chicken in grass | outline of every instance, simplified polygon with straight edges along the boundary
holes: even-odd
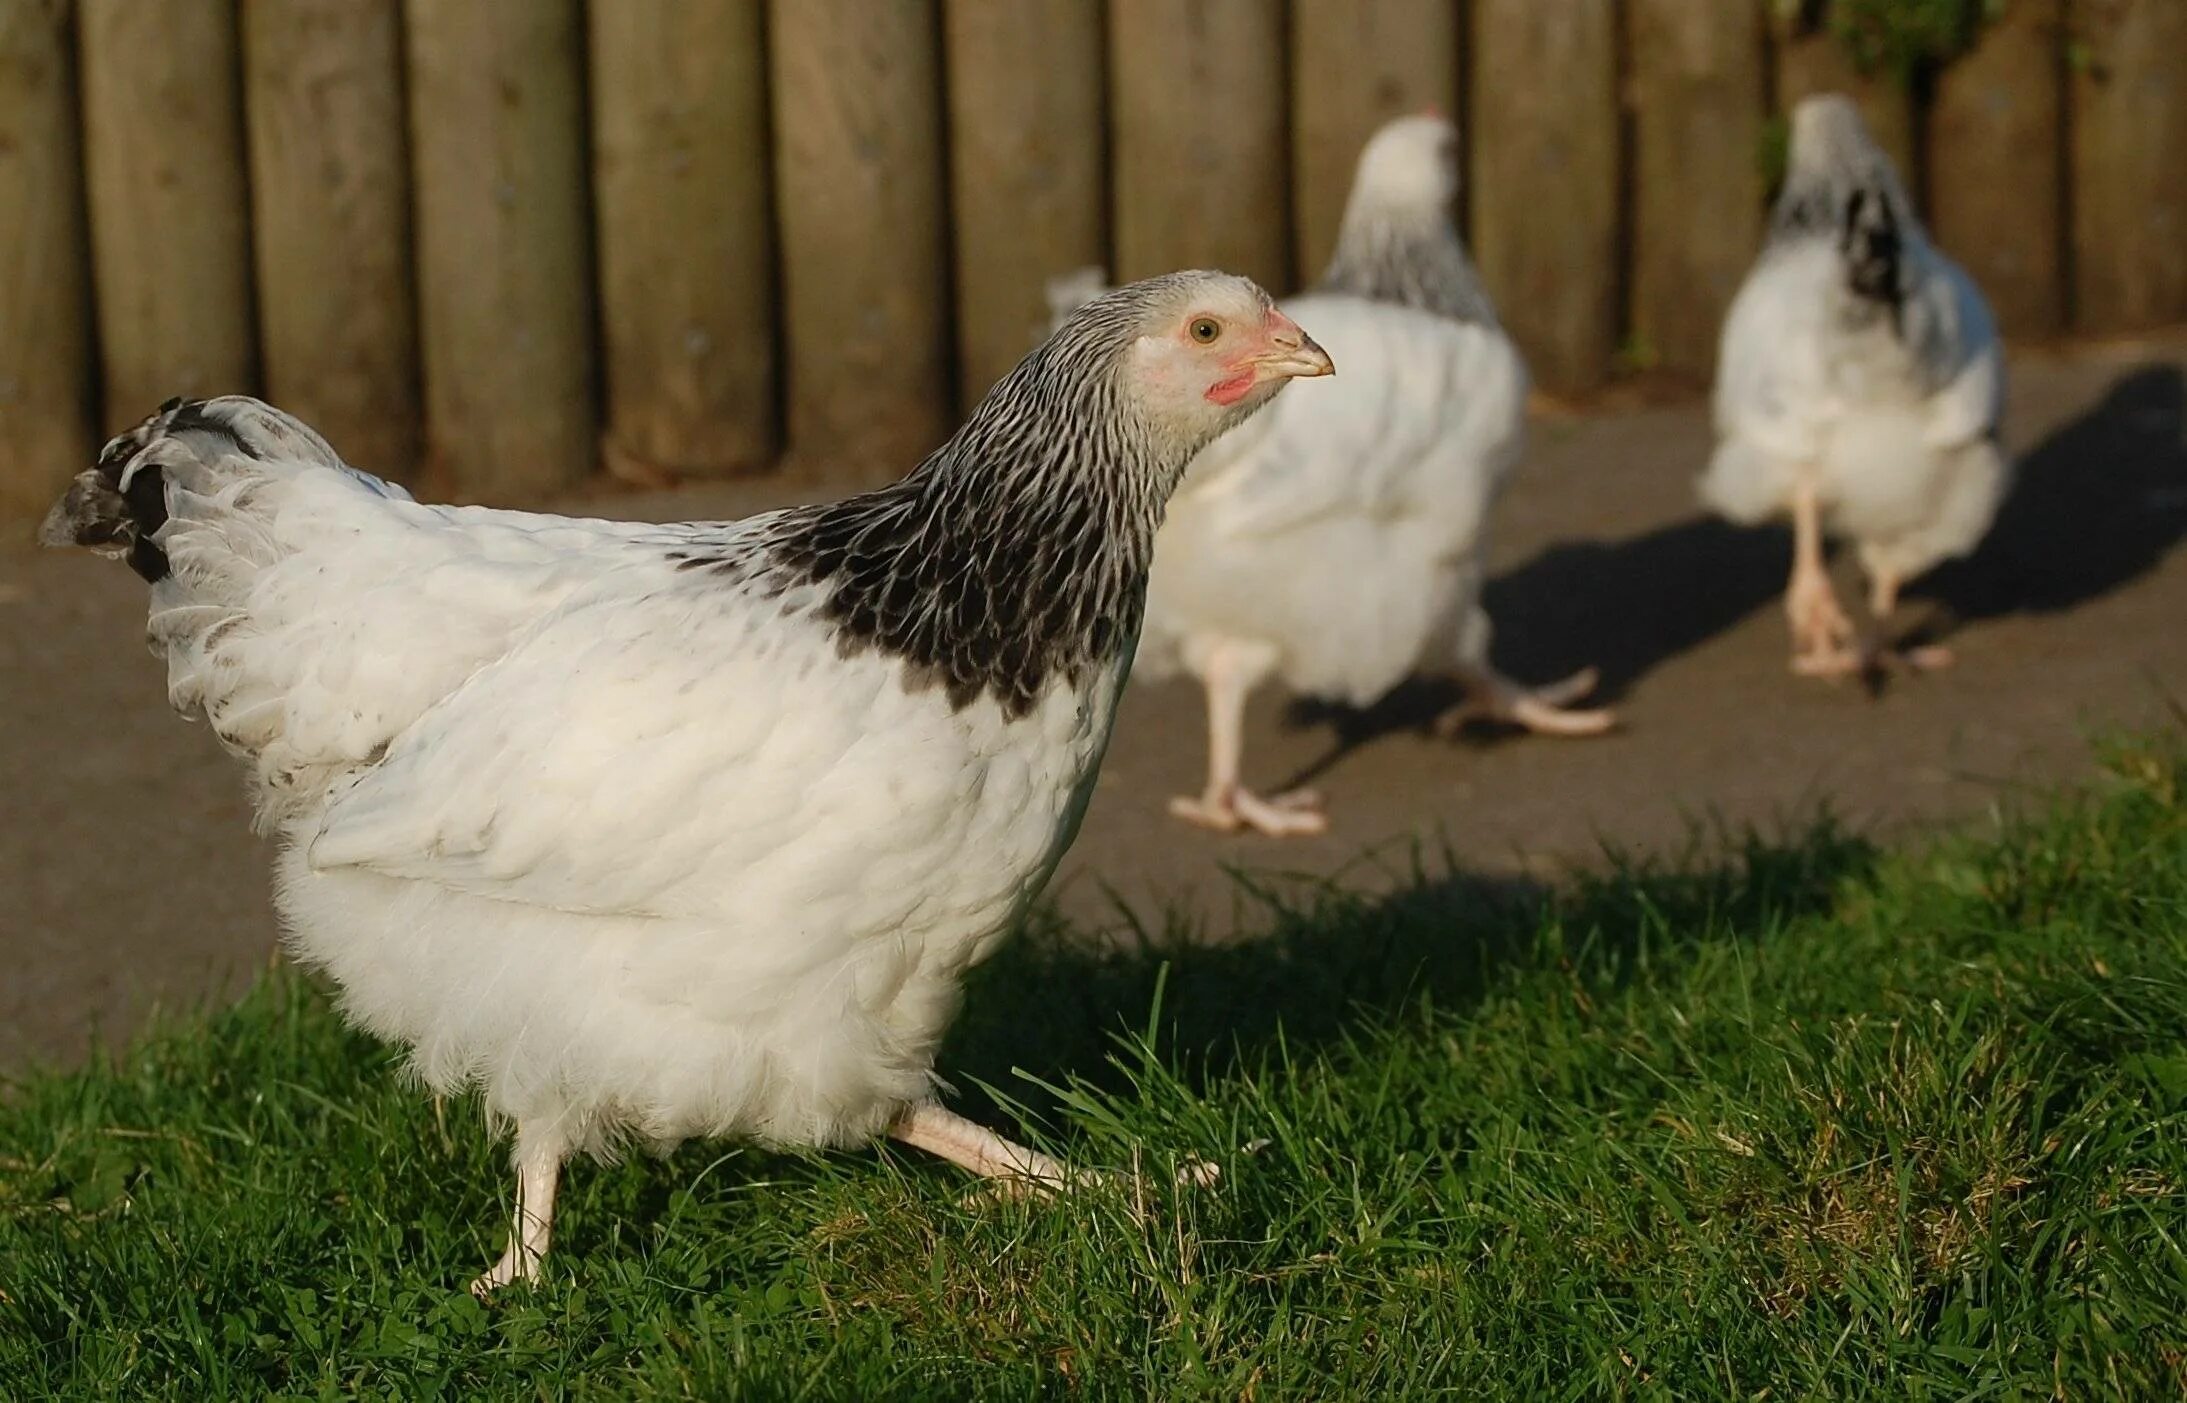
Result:
[[[1789,514],[1794,528],[1794,557],[1786,601],[1796,673],[1842,677],[1890,660],[1935,667],[1951,660],[1938,646],[1889,651],[1857,629],[1835,596],[1824,558],[1826,534],[1853,541],[1870,586],[1869,610],[1879,627],[1893,615],[1902,585],[1936,564],[1971,551],[1985,535],[2010,484],[2010,464],[1998,444],[2004,387],[2003,357],[1989,308],[1969,276],[1930,244],[1896,173],[1847,98],[1827,95],[1806,99],[1795,109],[1787,177],[1761,258],[1733,303],[1724,328],[1714,403],[1719,444],[1700,486],[1704,500],[1724,517],[1747,524]]]
[[[48,516],[43,538],[122,554],[150,584],[149,634],[179,711],[204,718],[248,770],[260,827],[278,841],[276,897],[293,954],[331,977],[350,1020],[407,1048],[423,1081],[441,1094],[477,1088],[495,1119],[515,1127],[516,1214],[507,1249],[475,1285],[482,1291],[536,1276],[547,1250],[561,1165],[572,1153],[729,1135],[781,1146],[846,1146],[886,1133],[985,1175],[1033,1185],[1062,1182],[1065,1168],[943,1109],[931,1066],[967,972],[1008,932],[1077,832],[1133,651],[1155,533],[1171,490],[1194,454],[1296,377],[1328,374],[1329,357],[1247,279],[1182,272],[1130,285],[1087,304],[992,391],[954,437],[896,485],[848,501],[719,523],[640,525],[428,504],[353,468],[305,424],[251,398],[175,401],[109,445]]]
[[[1592,670],[1535,691],[1503,677],[1489,661],[1490,623],[1482,605],[1490,510],[1523,454],[1528,373],[1475,274],[1451,219],[1459,182],[1457,131],[1433,114],[1396,119],[1374,135],[1360,160],[1333,259],[1317,289],[1283,303],[1286,313],[1310,325],[1347,372],[1333,382],[1294,393],[1209,447],[1191,467],[1158,539],[1136,675],[1151,681],[1186,671],[1205,687],[1210,761],[1203,791],[1172,801],[1172,813],[1199,825],[1279,836],[1322,832],[1327,824],[1317,796],[1305,791],[1262,797],[1242,783],[1243,714],[1249,693],[1273,676],[1297,692],[1364,707],[1416,673],[1456,678],[1469,698],[1443,725],[1482,713],[1544,734],[1589,735],[1611,727],[1609,711],[1565,709],[1595,686]],[[1057,277],[1048,291],[1058,313],[1101,286],[1098,269]]]

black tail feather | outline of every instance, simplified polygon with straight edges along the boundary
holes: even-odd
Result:
[[[164,476],[157,463],[142,462],[123,489],[123,476],[147,446],[171,433],[191,429],[210,430],[234,438],[232,429],[206,412],[207,401],[176,397],[164,402],[156,413],[105,444],[94,467],[78,475],[44,520],[38,533],[42,544],[53,547],[82,546],[110,555],[125,555],[131,568],[150,583],[165,577],[169,569],[167,557],[153,538],[167,520]]]
[[[154,583],[167,575],[170,561],[155,539],[168,520],[169,471],[194,484],[193,470],[216,469],[235,456],[257,464],[320,465],[352,476],[382,496],[409,498],[400,488],[348,468],[333,449],[310,425],[245,395],[207,399],[170,399],[140,424],[106,443],[94,467],[78,475],[41,524],[40,540],[48,546],[84,546],[108,555],[125,555],[134,571]]]

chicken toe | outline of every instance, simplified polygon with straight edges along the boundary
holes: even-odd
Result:
[[[1264,798],[1236,784],[1211,788],[1201,796],[1180,796],[1170,801],[1169,812],[1180,819],[1221,832],[1235,832],[1244,827],[1273,838],[1320,834],[1327,830],[1327,817],[1320,809],[1320,796],[1312,790],[1298,790]]]

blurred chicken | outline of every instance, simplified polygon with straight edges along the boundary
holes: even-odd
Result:
[[[1490,623],[1480,603],[1487,553],[1487,514],[1523,453],[1528,373],[1479,282],[1451,220],[1459,183],[1457,132],[1449,121],[1429,113],[1385,124],[1362,153],[1332,261],[1315,290],[1282,303],[1287,315],[1306,319],[1346,373],[1327,383],[1298,389],[1205,450],[1191,467],[1159,534],[1135,676],[1154,681],[1185,670],[1205,686],[1210,766],[1203,793],[1171,801],[1175,815],[1222,831],[1246,827],[1274,836],[1321,832],[1327,821],[1311,791],[1261,798],[1240,782],[1243,714],[1249,692],[1273,675],[1298,692],[1364,707],[1413,674],[1448,675],[1467,687],[1469,700],[1444,718],[1445,727],[1482,713],[1546,734],[1591,735],[1612,725],[1610,712],[1562,709],[1595,686],[1592,669],[1538,691],[1505,679],[1489,664]],[[1059,314],[1100,288],[1099,270],[1079,270],[1049,283],[1050,304]]]
[[[1794,112],[1788,174],[1762,255],[1734,302],[1724,328],[1714,403],[1720,443],[1700,485],[1706,504],[1733,521],[1752,523],[1789,512],[1796,543],[1786,602],[1797,674],[1839,677],[1894,656],[1917,667],[1948,663],[1946,650],[1929,646],[1889,655],[1863,639],[1836,599],[1823,558],[1826,533],[1852,539],[1870,584],[1870,611],[1880,625],[1894,611],[1902,584],[1936,564],[1971,550],[1985,536],[2010,482],[2010,466],[1998,443],[2004,386],[2003,359],[1988,306],[1965,272],[1931,245],[1897,176],[1847,98],[1827,94],[1804,100]]]

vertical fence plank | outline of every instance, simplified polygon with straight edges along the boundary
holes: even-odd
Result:
[[[1853,100],[1876,142],[1892,160],[1918,204],[1923,198],[1921,167],[1917,161],[1915,111],[1911,88],[1902,76],[1887,72],[1863,72],[1840,39],[1823,26],[1808,26],[1799,15],[1780,8],[1774,30],[1776,102],[1781,113],[1788,114],[1802,98],[1821,93],[1839,93]]]
[[[1432,107],[1450,115],[1459,112],[1461,49],[1458,0],[1368,0],[1331,4],[1305,0],[1292,6],[1293,214],[1300,283],[1316,280],[1330,259],[1358,155],[1373,131],[1392,117]]]
[[[768,176],[766,70],[762,0],[616,0],[589,6],[597,221],[607,396],[605,460],[619,474],[638,479],[735,474],[768,466],[775,450],[774,271]]]
[[[2086,328],[2105,331],[2139,329],[2187,317],[2187,133],[2187,4],[2180,0],[2075,0],[2071,8],[2077,53],[2072,89],[2073,286],[2075,319]]]
[[[1212,267],[1250,276],[1279,293],[1289,284],[1290,255],[1284,67],[1284,10],[1278,0],[1111,0],[1109,12],[1116,276],[1131,280],[1183,267]]]
[[[789,446],[799,472],[867,477],[898,474],[939,441],[945,428],[949,389],[942,125],[936,14],[930,0],[895,0],[876,6],[853,0],[773,0],[769,14],[789,384]]]
[[[252,388],[254,362],[245,169],[236,16],[232,7],[202,0],[81,0],[80,19],[86,171],[104,383],[104,420],[112,429],[135,422],[171,395],[239,392]]]
[[[1541,385],[1575,393],[1598,386],[1607,376],[1616,350],[1619,240],[1619,151],[1616,16],[1612,0],[1572,0],[1549,7],[1532,0],[1475,0],[1469,141],[1473,155],[1473,241],[1485,281]]]
[[[244,55],[260,332],[267,392],[274,401],[313,425],[350,461],[377,473],[407,476],[418,452],[419,422],[399,0],[245,0]]]
[[[1632,327],[1643,356],[1675,372],[1701,374],[1713,367],[1721,319],[1758,250],[1766,200],[1760,152],[1764,97],[1762,15],[1754,0],[1631,0],[1629,14],[1631,103],[1634,126]]]
[[[67,0],[0,0],[0,211],[0,348],[0,518],[0,522],[35,521],[89,457],[89,312],[76,106]]]
[[[427,418],[428,464],[435,485],[463,498],[497,500],[534,496],[582,481],[594,463],[594,402],[580,8],[578,0],[408,0],[406,11],[417,222],[419,310]]]
[[[1930,222],[1941,247],[1964,265],[1984,289],[2008,336],[2039,337],[2057,333],[2065,321],[2060,191],[2066,174],[2062,141],[2062,0],[2012,0],[1997,20],[1984,28],[1975,48],[1940,73],[1927,129]]]
[[[949,131],[961,400],[969,404],[1015,364],[1046,329],[1045,282],[1057,273],[1106,260],[1100,0],[948,0],[946,7]]]

